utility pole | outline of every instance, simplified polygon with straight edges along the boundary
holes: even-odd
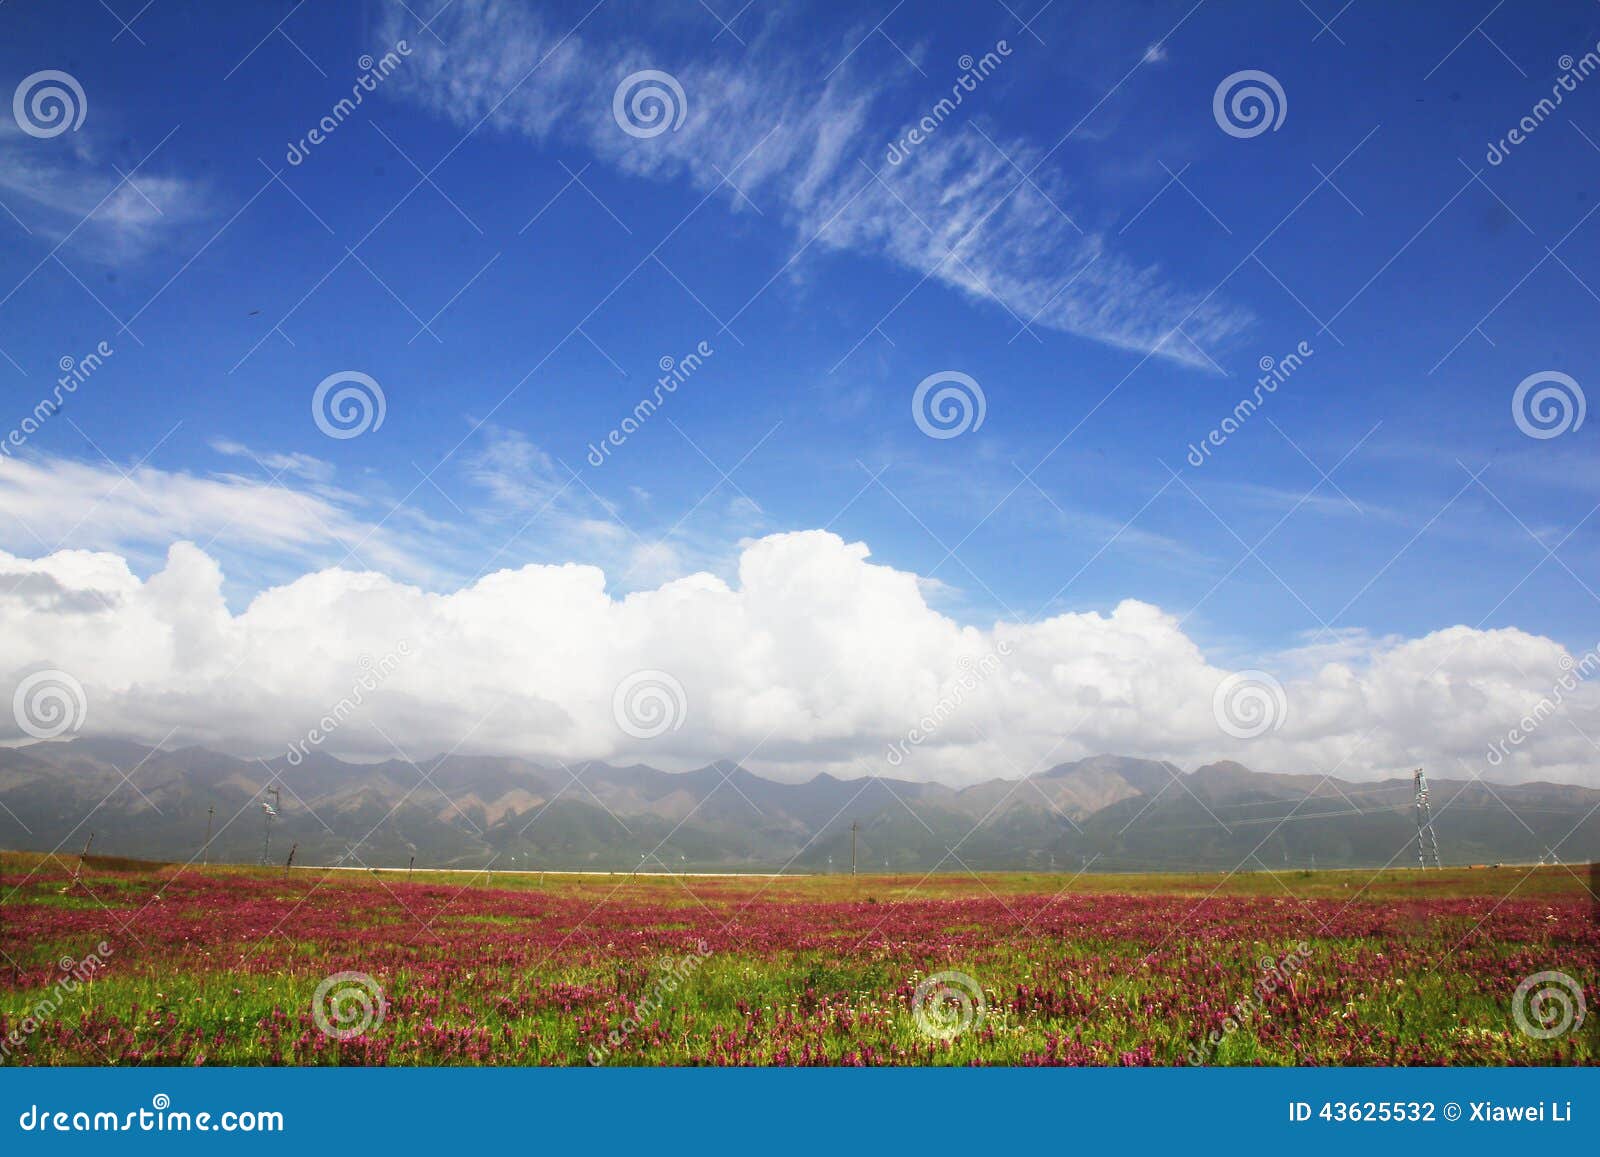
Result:
[[[851,827],[852,840],[851,871],[852,876],[856,875],[857,871],[857,833],[859,829],[859,824],[853,821]]]
[[[1414,801],[1417,829],[1417,846],[1419,867],[1425,869],[1427,856],[1430,851],[1436,869],[1442,869],[1435,831],[1433,827],[1428,797],[1428,789],[1423,769],[1419,767],[1414,772],[1415,797]]]
[[[212,838],[213,819],[215,810],[214,804],[208,807],[208,823],[206,836],[202,851],[203,864],[209,864],[209,848]]]
[[[81,854],[79,862],[73,876],[73,883],[77,883],[80,877],[83,866],[83,861],[87,857],[94,838],[95,833],[91,831]]]
[[[293,859],[298,847],[297,841],[292,846],[286,861],[284,872],[286,878],[292,866]]]

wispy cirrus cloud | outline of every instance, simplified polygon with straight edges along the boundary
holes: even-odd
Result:
[[[273,566],[335,563],[360,545],[354,565],[370,565],[416,576],[428,567],[394,532],[365,517],[336,494],[299,489],[261,477],[227,473],[205,475],[141,465],[125,470],[109,462],[93,463],[55,456],[23,455],[0,461],[0,519],[6,521],[0,544],[17,549],[57,548],[112,551],[143,561],[161,557],[174,538],[190,539],[268,558]]]
[[[137,157],[120,166],[102,159],[92,140],[76,133],[70,143],[59,139],[42,141],[26,135],[7,118],[0,120],[0,196],[10,211],[10,223],[52,243],[66,242],[74,252],[103,265],[120,265],[146,256],[180,228],[206,216],[209,202],[202,184],[185,177],[159,171],[133,171]]]
[[[559,27],[517,0],[459,0],[432,24],[440,39],[417,37],[414,55],[386,93],[397,94],[466,129],[482,124],[535,139],[579,143],[622,170],[645,178],[682,180],[744,212],[752,205],[781,219],[804,245],[881,257],[925,279],[1007,311],[1016,321],[1210,369],[1210,353],[1246,327],[1252,318],[1243,308],[1172,285],[1162,268],[1132,260],[1072,216],[1072,187],[1038,145],[985,129],[970,119],[944,126],[901,165],[886,164],[883,147],[908,128],[891,86],[852,62],[797,60],[791,43],[780,53],[774,37],[756,36],[738,59],[696,59],[673,69],[688,98],[682,129],[641,140],[618,129],[611,101],[621,79],[657,64],[640,44],[601,43]],[[405,16],[395,12],[385,36],[406,35]]]
[[[708,495],[691,517],[667,515],[636,494],[621,502],[604,499],[520,430],[485,423],[476,433],[457,470],[419,482],[411,494],[382,487],[357,490],[339,482],[334,465],[310,454],[257,448],[224,437],[210,440],[210,449],[232,461],[223,470],[204,472],[86,460],[28,451],[0,458],[0,552],[112,552],[143,568],[156,566],[174,540],[190,540],[227,562],[231,595],[247,598],[307,567],[344,567],[389,573],[432,590],[475,580],[495,571],[524,565],[530,558],[604,567],[622,591],[676,579],[700,569],[731,574],[743,538],[772,529],[766,515],[746,498]]]

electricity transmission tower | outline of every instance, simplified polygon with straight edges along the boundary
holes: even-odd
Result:
[[[1428,787],[1423,769],[1417,768],[1414,773],[1415,798],[1414,802],[1417,830],[1417,848],[1419,867],[1426,869],[1428,856],[1430,852],[1436,869],[1442,869],[1436,836],[1432,821],[1428,795]]]

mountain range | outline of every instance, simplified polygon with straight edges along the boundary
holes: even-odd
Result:
[[[182,861],[258,863],[270,843],[270,859],[281,863],[294,846],[296,864],[406,867],[576,870],[849,871],[853,843],[860,870],[908,872],[1017,869],[1079,871],[1406,866],[1418,861],[1412,777],[1357,783],[1314,775],[1271,774],[1220,761],[1187,772],[1168,762],[1101,754],[1020,779],[995,779],[964,788],[883,778],[842,779],[823,773],[805,782],[777,782],[725,762],[686,772],[591,763],[552,767],[519,758],[451,755],[418,762],[349,763],[315,752],[299,763],[242,759],[198,748],[162,750],[127,741],[93,738],[0,749],[0,848],[78,852],[93,832],[95,853]],[[1430,803],[1442,858],[1446,864],[1600,860],[1600,790],[1554,783],[1499,784],[1430,779]]]

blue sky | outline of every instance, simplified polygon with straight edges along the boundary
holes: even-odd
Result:
[[[0,120],[0,396],[19,421],[52,386],[58,362],[108,342],[115,352],[0,472],[0,549],[31,559],[61,548],[115,551],[142,577],[159,569],[173,540],[195,541],[221,563],[234,612],[261,590],[336,563],[447,593],[496,568],[568,561],[601,565],[616,596],[705,570],[736,583],[740,542],[778,532],[827,528],[920,583],[936,610],[979,627],[1146,601],[1173,615],[1210,660],[1237,665],[1338,657],[1450,627],[1516,628],[1579,651],[1597,640],[1595,424],[1532,439],[1513,421],[1512,394],[1529,375],[1560,371],[1589,389],[1600,332],[1600,79],[1583,81],[1496,165],[1485,156],[1600,38],[1600,7],[1588,2],[1510,6],[1243,3],[783,5],[475,2],[202,6],[113,0],[0,7],[0,73],[9,87],[46,68],[74,77],[88,106],[81,127],[41,138]],[[308,408],[317,383],[342,370],[370,375],[385,396],[383,425],[347,440],[324,436]],[[930,439],[911,418],[917,383],[944,370],[970,375],[985,397],[981,427]],[[1219,83],[1243,69],[1267,72],[1283,91],[1282,123],[1255,136],[1224,132],[1212,108]],[[624,132],[611,103],[622,78],[647,68],[682,87],[683,124],[651,137]],[[661,358],[681,359],[704,341],[714,353],[598,468],[585,456],[652,391]],[[1197,467],[1186,459],[1275,361],[1306,343],[1305,362]],[[285,155],[402,39],[394,70],[295,165]],[[900,165],[885,155],[988,52],[996,64]]]

